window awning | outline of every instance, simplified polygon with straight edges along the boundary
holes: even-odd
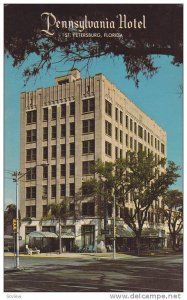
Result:
[[[165,231],[160,229],[148,228],[144,228],[142,231],[141,237],[152,238],[164,238],[165,236]]]
[[[61,238],[75,238],[75,233],[73,232],[64,232],[61,234]]]
[[[56,238],[58,237],[56,233],[52,232],[46,232],[38,231],[35,231],[31,232],[28,236],[32,238]]]

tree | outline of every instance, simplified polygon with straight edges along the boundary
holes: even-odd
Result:
[[[62,220],[65,220],[66,216],[66,206],[64,202],[60,202],[62,203],[51,203],[48,207],[48,212],[47,216],[43,217],[41,221],[42,222],[46,220],[57,220],[59,224],[59,251],[60,255],[62,253],[61,236],[61,228]]]
[[[93,178],[83,183],[82,189],[83,191],[83,196],[95,196],[95,203],[97,206],[99,215],[104,218],[104,229],[108,228],[107,227],[108,221],[108,204],[112,202],[113,200],[114,175],[113,174],[114,164],[111,162],[103,162],[99,159],[98,159],[95,164],[94,168],[94,172],[97,176],[97,179]]]
[[[72,69],[76,62],[85,61],[87,68],[94,57],[109,56],[122,56],[127,72],[127,78],[132,78],[137,86],[139,82],[138,75],[141,73],[148,78],[154,75],[159,70],[154,64],[153,55],[166,55],[172,57],[172,64],[179,66],[183,60],[183,6],[179,4],[169,4],[162,5],[156,4],[138,4],[134,5],[122,4],[83,4],[57,5],[44,4],[30,5],[6,4],[5,9],[5,54],[10,55],[13,59],[13,67],[20,65],[33,53],[38,61],[24,70],[24,75],[27,81],[31,76],[35,76],[43,68],[49,69],[55,63],[60,63],[68,61],[72,62]],[[84,21],[84,27],[81,26],[68,29],[63,27],[64,22],[71,20],[77,22]],[[126,25],[120,26],[120,16],[126,16],[126,21],[136,25],[130,26]],[[144,29],[138,29],[137,24],[138,20],[142,20],[145,15],[146,24]],[[90,28],[85,28],[85,16],[95,25]],[[116,33],[120,35],[112,38],[105,37],[104,32]],[[51,23],[51,35],[46,34],[47,20]],[[59,60],[53,63],[53,54],[59,52]],[[100,21],[105,23],[105,27],[102,31],[97,24]],[[102,32],[101,38],[96,35]],[[72,34],[73,32],[79,35],[78,37]],[[69,33],[69,38],[64,34]],[[128,28],[119,28],[124,26]],[[42,14],[45,12],[49,14]]]
[[[127,156],[126,159],[119,159],[114,163],[102,163],[101,168],[95,167],[96,178],[86,183],[95,187],[94,190],[95,195],[99,195],[103,199],[109,201],[115,196],[117,205],[121,206],[121,213],[125,222],[133,231],[135,235],[137,253],[140,254],[141,238],[142,230],[146,220],[147,222],[148,213],[154,201],[158,201],[167,191],[168,187],[174,183],[180,175],[176,172],[180,169],[174,162],[169,161],[167,167],[165,168],[166,159],[157,160],[151,153],[147,155],[145,152],[127,152]],[[134,207],[134,212],[131,211],[127,202],[127,196],[130,192],[132,202]],[[103,187],[105,182],[111,187],[106,189],[102,194],[102,189],[98,189],[99,186]],[[110,168],[107,172],[108,166],[110,164]]]
[[[177,239],[179,236],[183,227],[183,193],[177,190],[169,190],[166,194],[163,199],[164,203],[164,208],[160,209],[160,211],[164,216],[167,222],[169,230],[172,240],[172,244],[173,250],[176,250],[178,247],[177,243]]]
[[[127,158],[121,162],[122,161],[117,161],[116,166],[116,176],[118,184],[117,192],[119,193],[119,198],[118,202],[122,205],[124,222],[132,229],[135,235],[136,241],[136,247],[138,256],[140,252],[141,240],[141,236],[144,225],[148,218],[148,213],[153,203],[158,201],[167,191],[168,187],[174,183],[180,175],[176,172],[180,169],[174,162],[169,161],[167,166],[165,169],[166,159],[161,159],[159,160],[151,153],[147,155],[145,152],[127,152]],[[131,198],[134,208],[134,213],[129,208],[126,199],[127,194],[131,194]]]

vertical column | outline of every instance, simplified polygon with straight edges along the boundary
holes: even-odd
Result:
[[[61,173],[60,166],[60,148],[60,141],[61,131],[60,122],[61,112],[59,104],[57,107],[57,113],[56,126],[57,130],[56,145],[56,181],[57,189],[56,194],[57,192],[56,198],[58,203],[61,202],[60,199],[60,171]]]
[[[36,161],[36,172],[37,176],[36,181],[36,219],[39,220],[41,219],[42,215],[42,188],[43,190],[42,183],[42,174],[43,168],[40,166],[42,162],[42,157],[43,151],[41,151],[42,147],[42,143],[43,125],[43,120],[42,107],[42,103],[41,90],[38,90],[36,95],[37,101],[36,100],[37,110],[37,122],[36,127],[37,133],[36,150],[37,154]]]

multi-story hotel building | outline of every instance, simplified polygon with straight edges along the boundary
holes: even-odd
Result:
[[[148,152],[152,151],[159,158],[166,156],[166,132],[162,129],[110,82],[106,78],[103,74],[97,74],[93,77],[82,79],[79,70],[73,69],[68,75],[55,78],[55,85],[47,88],[40,88],[34,91],[21,93],[21,173],[26,173],[24,180],[20,180],[20,201],[21,217],[32,218],[32,224],[26,221],[22,223],[21,232],[23,240],[32,231],[38,230],[51,231],[58,231],[59,224],[51,221],[40,222],[41,218],[46,215],[48,205],[53,202],[58,203],[66,201],[68,216],[62,228],[62,242],[67,250],[71,250],[74,243],[80,246],[94,244],[99,240],[103,226],[103,219],[93,199],[88,199],[82,196],[82,184],[93,175],[92,170],[93,163],[98,159],[105,161],[115,161],[116,158],[125,157],[128,150],[135,151],[144,150]],[[149,218],[153,224],[160,223],[150,211]],[[129,206],[133,210],[132,203],[129,198]]]

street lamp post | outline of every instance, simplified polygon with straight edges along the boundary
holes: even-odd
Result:
[[[114,193],[113,200],[114,200],[113,203],[114,207],[113,208],[113,259],[116,259],[116,200],[115,195]]]
[[[14,182],[15,180],[16,184],[16,268],[19,269],[19,202],[18,204],[19,198],[18,183],[20,172],[16,171],[13,175],[14,176],[15,176]]]

